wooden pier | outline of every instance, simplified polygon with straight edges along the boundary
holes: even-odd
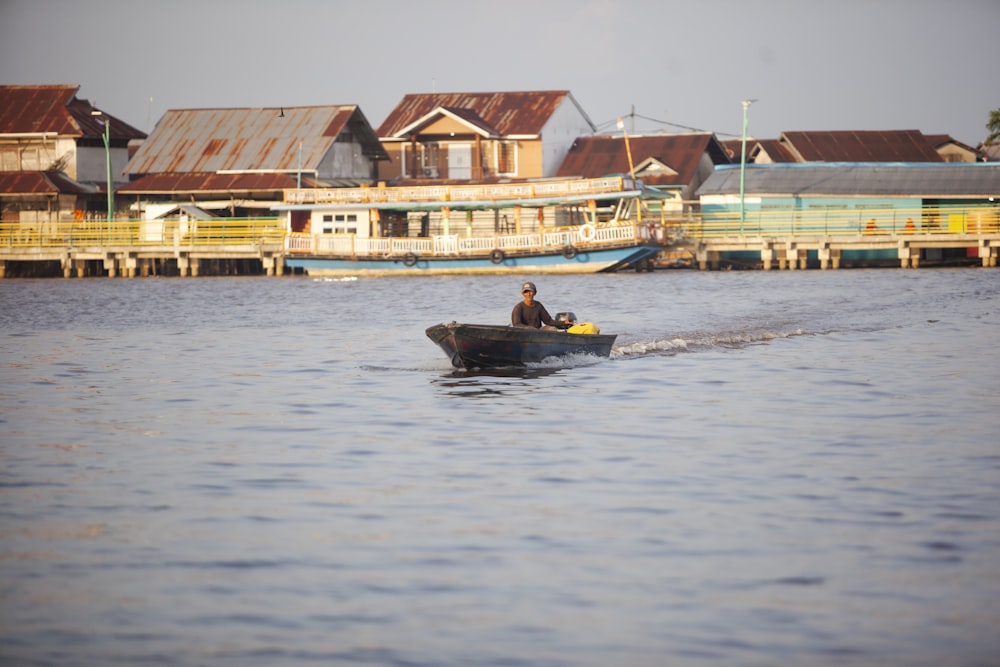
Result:
[[[131,221],[69,222],[28,224],[7,222],[0,224],[0,278],[18,275],[60,275],[67,278],[91,276],[126,277],[161,275],[193,276],[250,273],[280,276],[284,271],[284,248],[285,224],[283,219],[237,220],[220,218],[207,221]]]
[[[744,217],[735,211],[702,214],[672,221],[677,247],[686,250],[700,269],[719,268],[722,263],[735,257],[757,264],[764,270],[775,268],[793,270],[816,266],[821,269],[835,269],[848,266],[898,263],[901,268],[918,268],[921,264],[939,262],[943,257],[961,255],[968,261],[978,260],[983,267],[996,267],[1000,245],[1000,206],[926,206],[918,208],[861,208],[837,210],[757,211]]]
[[[906,269],[955,262],[996,268],[1000,252],[1000,214],[997,209],[925,210],[894,213],[893,219],[833,219],[827,213],[821,221],[802,216],[744,219],[692,214],[680,219],[643,220],[643,235],[670,243],[661,256],[688,256],[700,270],[716,269],[737,264],[767,270],[836,269],[855,266],[899,266]],[[259,274],[278,277],[286,272],[285,258],[301,251],[283,218],[251,219],[218,218],[209,220],[174,221],[0,222],[0,278],[20,276],[108,277],[230,275]],[[431,238],[379,239],[383,242],[431,243]],[[323,241],[336,242],[336,234]]]
[[[901,268],[919,268],[923,258],[938,262],[944,251],[956,249],[965,250],[967,258],[978,258],[983,267],[996,267],[1000,248],[1000,234],[944,234],[902,237],[890,235],[848,237],[815,237],[801,236],[781,238],[751,237],[735,238],[717,237],[682,240],[675,247],[686,249],[694,258],[698,268],[703,270],[720,268],[728,254],[759,253],[760,269],[806,270],[811,263],[824,270],[841,268],[843,259],[861,251],[876,251],[885,256],[894,255]]]

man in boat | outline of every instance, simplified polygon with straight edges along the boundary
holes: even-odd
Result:
[[[571,321],[562,321],[553,319],[543,305],[533,299],[537,291],[534,282],[525,282],[521,289],[523,300],[514,307],[511,318],[513,327],[540,328],[544,325],[559,329],[567,329],[575,323]]]

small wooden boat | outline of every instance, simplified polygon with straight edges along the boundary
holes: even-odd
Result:
[[[426,335],[444,351],[456,368],[488,368],[510,366],[522,366],[549,358],[574,354],[583,354],[609,358],[612,346],[617,336],[613,334],[580,334],[552,329],[537,329],[509,326],[453,323],[438,324],[426,329]]]

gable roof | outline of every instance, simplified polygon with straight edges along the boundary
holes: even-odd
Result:
[[[934,134],[932,135],[924,135],[926,139],[935,149],[939,150],[944,147],[950,145],[975,153],[975,148],[968,145],[955,139],[951,136],[947,134]]]
[[[745,191],[760,195],[910,196],[927,198],[944,197],[978,197],[1000,194],[1000,163],[943,163],[895,163],[883,164],[861,163],[812,163],[747,165],[745,171]],[[697,195],[734,194],[740,192],[740,165],[735,165],[719,166],[697,191]]]
[[[317,107],[184,109],[167,111],[125,168],[126,173],[136,175],[163,173],[196,173],[238,171],[294,172],[301,168],[311,170],[317,168],[336,140],[347,129],[363,144],[366,155],[375,159],[388,159],[366,119],[355,104]]]
[[[796,162],[795,157],[787,147],[779,139],[763,139],[755,142],[752,149],[748,148],[747,160],[756,161],[759,154],[763,152],[772,163],[785,163]]]
[[[730,160],[726,151],[711,133],[689,133],[629,137],[629,144],[634,164],[637,168],[636,177],[651,185],[689,185],[694,179],[703,155],[708,153],[714,164],[728,164]],[[623,136],[595,136],[578,138],[568,152],[556,175],[563,178],[574,177],[595,178],[611,174],[629,174],[628,154]],[[652,168],[640,176],[638,170],[643,167]],[[669,169],[657,169],[657,165],[663,165]]]
[[[479,115],[475,110],[471,109],[455,107],[437,107],[398,131],[397,136],[401,137],[406,136],[427,126],[442,117],[449,117],[469,127],[472,131],[485,137],[494,138],[500,136],[499,132],[483,119]]]
[[[804,131],[783,132],[779,140],[800,162],[943,162],[942,158],[923,134],[917,130],[895,131]]]
[[[0,87],[0,133],[11,134],[31,134],[50,133],[56,135],[75,137],[100,137],[104,132],[104,126],[100,118],[91,113],[98,110],[86,100],[75,98],[80,86],[70,85],[14,85]],[[143,132],[107,113],[111,120],[110,135],[112,139],[139,139],[147,136]]]
[[[491,129],[499,136],[523,135],[536,136],[540,134],[545,124],[563,101],[569,99],[578,109],[587,122],[592,125],[568,90],[549,91],[406,94],[377,130],[378,136],[383,139],[401,138],[422,120],[431,117],[439,110],[444,109],[481,128]]]

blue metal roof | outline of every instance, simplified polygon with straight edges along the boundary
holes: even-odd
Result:
[[[745,166],[744,181],[744,192],[756,195],[836,196],[918,196],[926,198],[949,197],[1000,197],[1000,163],[853,163],[786,163],[761,165],[749,164]],[[718,165],[713,173],[697,191],[697,196],[740,193],[740,165]]]

